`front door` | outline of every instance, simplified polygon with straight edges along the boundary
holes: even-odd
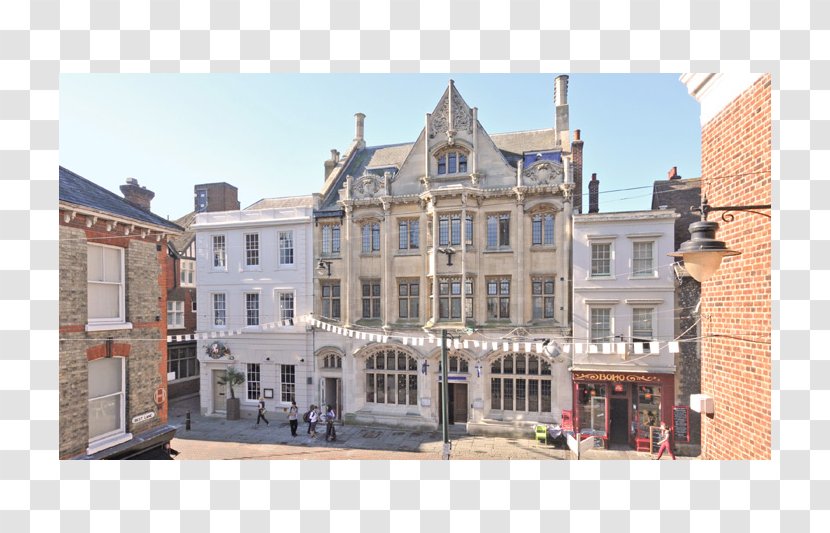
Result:
[[[220,384],[220,376],[225,372],[221,370],[212,370],[213,410],[215,412],[226,412],[226,385]]]
[[[629,412],[627,399],[620,399],[614,398],[610,400],[610,442],[613,444],[628,444],[629,439],[628,430],[629,425],[628,414]]]
[[[341,418],[341,378],[326,378],[323,393],[323,405],[331,405],[334,409],[338,420]]]
[[[450,384],[450,398],[451,400],[449,408],[451,413],[451,422],[466,423],[467,421],[467,384],[454,383],[456,384]]]

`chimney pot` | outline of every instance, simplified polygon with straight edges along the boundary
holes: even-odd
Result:
[[[151,200],[154,198],[155,194],[144,186],[140,186],[137,179],[133,178],[126,178],[126,184],[120,186],[120,189],[126,201],[132,205],[146,211],[150,211]]]
[[[581,131],[580,129],[576,129],[575,131],[574,129],[574,140],[576,141],[580,141],[581,139]]]
[[[668,179],[670,180],[681,179],[681,176],[677,174],[677,167],[675,166],[674,165],[668,173]]]

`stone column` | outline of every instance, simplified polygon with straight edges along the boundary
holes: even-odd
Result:
[[[341,281],[341,321],[345,327],[350,327],[352,323],[351,314],[351,281],[353,274],[355,252],[355,241],[353,237],[354,230],[353,225],[353,205],[346,205],[344,208],[345,213],[344,226],[342,229],[343,238],[341,241],[341,252],[346,251],[343,253],[344,275]]]

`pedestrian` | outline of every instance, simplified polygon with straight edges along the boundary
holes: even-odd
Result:
[[[297,437],[298,417],[298,408],[296,402],[292,400],[291,405],[288,416],[289,424],[292,437]]]
[[[334,425],[336,415],[332,406],[328,404],[327,408],[326,419],[326,441],[336,441],[336,433]]]
[[[303,416],[303,421],[308,424],[307,430],[307,434],[310,435],[311,433],[311,423],[310,416],[315,407],[312,403],[309,407],[308,411],[305,412]]]
[[[316,438],[316,426],[318,422],[320,413],[319,412],[315,405],[309,415],[309,430],[311,438]]]
[[[659,461],[664,451],[668,450],[672,460],[677,460],[672,450],[670,440],[671,430],[667,427],[665,422],[661,422],[660,427],[660,440],[657,442],[660,446],[658,456],[654,459]]]
[[[265,421],[266,425],[269,425],[269,421],[265,417],[265,403],[264,398],[260,396],[258,406],[258,414],[256,422],[256,425],[259,425],[260,419]]]

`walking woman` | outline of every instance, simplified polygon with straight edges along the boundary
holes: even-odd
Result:
[[[256,425],[259,425],[261,419],[269,426],[269,421],[265,417],[265,410],[266,412],[264,398],[260,396],[258,406],[258,414],[256,422]]]
[[[672,450],[670,440],[671,430],[667,428],[665,422],[661,422],[660,427],[660,439],[658,443],[660,446],[658,454],[655,460],[660,460],[663,453],[667,450],[671,456],[672,460],[677,460]]]
[[[326,435],[325,440],[328,441],[336,441],[336,433],[334,425],[336,414],[332,406],[328,404],[327,408],[326,419]]]

